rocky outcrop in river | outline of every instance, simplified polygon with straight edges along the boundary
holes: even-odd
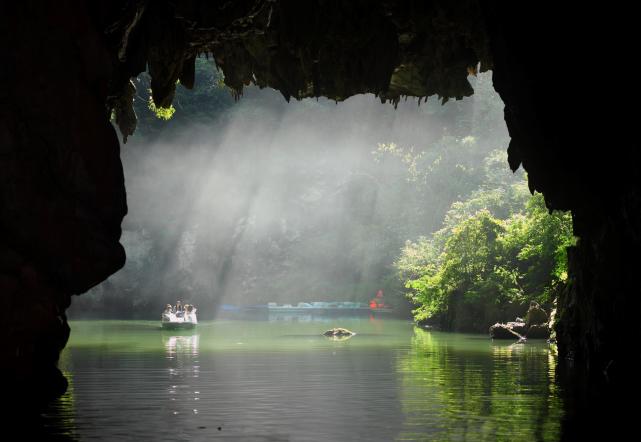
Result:
[[[526,338],[535,339],[549,339],[551,331],[547,313],[536,302],[532,301],[524,320],[517,318],[515,322],[497,323],[490,327],[489,331],[491,339],[512,339],[525,340]]]

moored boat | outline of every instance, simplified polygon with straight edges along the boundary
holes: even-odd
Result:
[[[295,305],[291,304],[284,304],[280,305],[274,302],[269,302],[266,307],[269,313],[322,314],[356,314],[363,313],[368,314],[389,313],[393,313],[394,309],[383,301],[383,290],[378,290],[374,298],[367,303],[347,301],[333,301],[327,302],[323,301],[305,302],[299,302]]]
[[[357,314],[362,313],[366,314],[381,313],[393,313],[394,309],[382,302],[382,300],[376,299],[367,304],[358,302],[337,301],[327,302],[320,301],[310,302],[300,302],[295,305],[291,304],[284,304],[280,305],[274,302],[268,303],[266,307],[269,313],[286,313],[309,314]]]

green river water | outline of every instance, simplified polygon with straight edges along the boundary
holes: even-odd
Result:
[[[161,330],[157,321],[72,321],[72,336],[61,356],[60,367],[69,381],[68,392],[46,412],[47,433],[74,440],[188,440],[289,441],[530,440],[558,440],[563,409],[554,379],[555,349],[542,340],[525,343],[493,342],[486,336],[436,332],[418,329],[407,321],[369,318],[337,319],[322,321],[205,321],[194,331],[170,332]],[[347,327],[358,334],[345,342],[336,342],[321,336],[322,331],[335,326]]]

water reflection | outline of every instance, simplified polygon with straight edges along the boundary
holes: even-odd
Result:
[[[267,316],[268,322],[281,322],[304,323],[332,323],[343,320],[354,321],[366,320],[382,322],[385,320],[376,317],[373,315],[368,315],[348,313],[338,314],[308,314],[293,312],[272,312],[270,311]]]
[[[557,440],[562,407],[554,381],[556,353],[543,343],[493,343],[483,336],[429,332],[414,328],[407,322],[363,317],[327,325],[347,327],[358,334],[346,343],[329,342],[319,334],[327,324],[299,322],[223,321],[199,325],[198,333],[161,332],[155,323],[90,322],[76,325],[77,332],[60,362],[71,384],[68,392],[45,416],[47,433],[63,439],[148,440],[420,440]]]
[[[162,337],[166,353],[167,365],[167,385],[166,389],[168,402],[167,407],[172,415],[177,416],[182,414],[193,415],[199,415],[200,388],[195,384],[200,376],[199,343],[200,338],[198,334],[186,336],[176,336]]]
[[[427,434],[429,440],[558,440],[560,431],[561,403],[554,386],[554,359],[547,345],[542,343],[512,344],[481,342],[471,335],[467,339],[455,341],[451,335],[429,332],[416,327],[409,352],[400,356],[398,360],[398,370],[401,375],[401,399],[405,421],[397,440],[425,440]],[[493,357],[487,358],[488,345]]]
[[[199,348],[199,334],[195,334],[190,336],[174,336],[164,337],[164,346],[166,350],[167,359],[174,359],[180,355],[198,356]]]
[[[322,321],[328,318],[320,316],[315,316],[311,314],[290,313],[286,312],[271,312],[271,310],[268,314],[268,320],[271,322],[303,322]]]
[[[68,387],[66,393],[61,397],[55,401],[45,410],[40,415],[38,420],[32,423],[31,428],[23,428],[22,437],[40,440],[53,440],[72,441],[77,440],[75,418],[76,414],[75,395],[75,386],[69,351],[63,351],[59,361],[59,367],[68,382]],[[34,433],[27,435],[30,430]]]

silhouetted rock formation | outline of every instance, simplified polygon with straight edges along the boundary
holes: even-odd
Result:
[[[526,338],[531,339],[548,339],[551,333],[549,325],[546,323],[542,324],[534,324],[527,328],[526,334]]]
[[[534,325],[542,325],[548,323],[548,316],[546,312],[541,308],[537,302],[531,301],[530,305],[526,313],[524,323],[525,321],[525,327],[528,328]]]
[[[480,61],[482,70],[491,69],[491,63],[481,10],[477,1],[450,2],[389,2],[351,1],[324,2],[264,1],[250,1],[201,3],[195,1],[171,2],[104,2],[97,18],[107,33],[115,70],[110,93],[110,104],[115,108],[117,120],[125,136],[135,127],[135,115],[123,98],[131,96],[130,78],[149,68],[153,99],[157,106],[168,107],[174,96],[177,81],[188,88],[193,87],[195,58],[200,54],[209,54],[224,73],[224,83],[241,96],[244,86],[250,83],[279,90],[286,99],[323,96],[340,101],[359,93],[374,93],[384,101],[398,102],[402,96],[460,98],[471,95],[473,91],[467,79],[468,73],[475,72]]]
[[[102,40],[102,33],[92,21],[87,1],[65,1],[61,2],[3,2],[0,14],[2,65],[0,69],[0,201],[0,286],[4,321],[8,328],[4,348],[0,355],[0,372],[7,392],[18,391],[21,398],[47,398],[61,394],[66,389],[66,382],[56,367],[59,352],[66,344],[69,332],[65,315],[72,294],[80,294],[118,270],[124,264],[125,254],[119,242],[121,221],[127,211],[123,176],[117,136],[109,121],[109,111],[105,105],[109,82],[113,72],[109,53]]]
[[[630,70],[635,13],[610,14],[606,8],[555,4],[553,9],[539,3],[479,1],[448,2],[398,1],[180,1],[67,1],[55,2],[4,1],[0,20],[3,61],[0,131],[0,210],[3,236],[0,241],[0,284],[6,305],[28,309],[11,320],[12,346],[2,355],[2,373],[25,382],[53,371],[58,352],[66,339],[64,311],[71,295],[81,293],[121,267],[125,256],[118,240],[126,203],[116,135],[108,120],[112,109],[125,138],[135,129],[130,78],[149,67],[156,106],[171,104],[177,79],[188,89],[194,83],[194,57],[203,52],[214,58],[225,75],[225,82],[239,94],[248,83],[277,88],[287,99],[323,95],[337,100],[368,91],[394,103],[403,95],[459,98],[473,93],[465,77],[478,68],[493,69],[494,84],[505,104],[505,115],[510,135],[509,166],[527,170],[531,190],[542,191],[550,209],[572,209],[578,245],[570,251],[570,282],[560,298],[557,333],[561,358],[585,370],[587,383],[603,393],[638,391],[641,353],[627,346],[641,337],[641,293],[637,279],[641,233],[640,152],[634,131],[636,113],[626,112],[624,98],[634,98],[634,80],[622,75]],[[616,30],[602,31],[608,23],[616,24]]]
[[[527,170],[530,189],[542,192],[550,209],[572,209],[574,234],[579,238],[577,245],[569,250],[569,281],[558,302],[556,331],[561,369],[569,381],[567,391],[581,399],[575,403],[599,418],[583,417],[583,410],[567,417],[584,421],[587,436],[594,438],[595,423],[609,416],[623,424],[631,411],[622,407],[600,405],[623,403],[622,398],[638,394],[641,388],[637,373],[641,368],[641,351],[630,351],[628,345],[641,337],[641,290],[636,276],[641,265],[638,251],[641,244],[641,191],[638,179],[641,152],[631,139],[632,114],[626,111],[626,101],[638,95],[630,92],[620,81],[631,46],[633,25],[628,11],[610,10],[603,5],[591,9],[560,6],[554,9],[497,2],[487,10],[486,20],[494,66],[493,83],[506,105],[505,114],[511,140],[508,151],[510,165],[515,170],[520,164]],[[601,54],[593,76],[581,75],[576,69],[587,60],[594,60],[597,53]]]

